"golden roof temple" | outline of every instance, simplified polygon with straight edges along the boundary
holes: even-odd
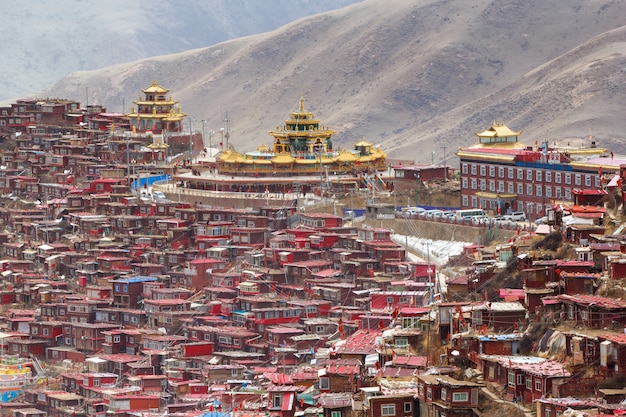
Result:
[[[298,111],[291,112],[284,124],[269,132],[274,141],[272,149],[263,143],[254,152],[240,153],[233,149],[227,149],[217,156],[217,168],[220,173],[255,176],[268,174],[296,176],[315,175],[323,171],[328,171],[336,175],[387,170],[387,155],[380,148],[364,140],[357,143],[352,150],[344,149],[334,149],[332,141],[332,137],[336,132],[321,124],[313,112],[307,111],[301,97]]]
[[[171,90],[161,87],[155,79],[150,87],[143,90],[144,96],[133,102],[136,106],[138,112],[135,112],[135,106],[131,107],[131,112],[125,115],[129,118],[131,129],[136,133],[145,132],[162,133],[163,131],[170,132],[180,132],[182,129],[182,120],[188,115],[181,112],[180,107],[176,108],[178,101],[173,100],[171,96],[167,99],[167,94]]]

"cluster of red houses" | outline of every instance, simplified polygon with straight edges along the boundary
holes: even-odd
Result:
[[[2,140],[16,143],[0,152],[1,225],[0,296],[2,303],[0,346],[3,355],[30,360],[39,377],[35,383],[7,384],[9,372],[0,371],[0,415],[33,416],[177,415],[182,416],[394,416],[473,417],[481,414],[485,389],[510,401],[537,405],[539,417],[553,417],[567,408],[592,409],[607,414],[618,414],[626,390],[599,386],[603,378],[626,374],[626,302],[614,296],[626,272],[620,235],[605,235],[596,212],[582,211],[596,223],[563,225],[564,237],[575,248],[572,260],[548,259],[533,247],[534,240],[522,235],[493,249],[478,246],[466,248],[475,261],[466,273],[448,278],[448,300],[432,304],[438,265],[408,260],[406,247],[393,241],[391,229],[349,224],[335,214],[300,212],[290,205],[274,206],[264,200],[254,209],[237,209],[182,202],[147,202],[136,197],[130,190],[129,167],[117,165],[134,151],[141,155],[145,144],[117,137],[92,123],[124,123],[105,113],[79,111],[77,102],[59,102],[56,129],[45,104],[27,101],[14,104],[0,119],[0,128],[13,129]],[[486,292],[487,285],[503,269],[522,277],[520,288],[503,288],[497,294]],[[529,342],[526,330],[542,322],[550,330]]]

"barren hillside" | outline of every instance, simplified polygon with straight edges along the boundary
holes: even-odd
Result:
[[[174,55],[163,56],[88,72],[71,74],[48,91],[49,96],[83,98],[88,87],[90,102],[104,103],[117,108],[124,97],[127,107],[154,78],[170,89],[173,96],[193,118],[207,120],[206,131],[220,129],[227,112],[231,128],[231,143],[240,150],[249,150],[270,139],[267,133],[295,109],[301,95],[323,123],[338,131],[338,146],[348,146],[363,137],[371,142],[382,144],[392,157],[428,162],[434,149],[436,162],[442,161],[444,145],[449,159],[454,148],[474,143],[473,131],[485,129],[494,120],[502,120],[514,129],[525,131],[521,139],[528,143],[545,140],[586,144],[591,133],[599,144],[626,153],[626,121],[622,114],[625,101],[626,53],[625,30],[626,2],[603,0],[574,0],[552,1],[479,0],[471,2],[428,0],[367,0],[339,10],[305,18],[274,31]]]
[[[272,30],[301,17],[339,8],[360,0],[188,0],[177,2],[164,0],[140,1],[113,0],[101,1],[69,0],[32,1],[6,3],[0,14],[0,36],[4,39],[0,64],[0,99],[4,100],[26,94],[35,94],[73,71],[95,69],[148,57],[179,52],[211,45],[226,40]],[[84,88],[81,97],[85,96]]]

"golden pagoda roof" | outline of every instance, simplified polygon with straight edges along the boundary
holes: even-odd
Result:
[[[375,147],[374,155],[378,158],[381,159],[386,159],[387,157],[387,155],[379,146]]]
[[[221,160],[225,162],[243,162],[241,161],[237,161],[238,158],[242,158],[240,153],[230,149],[227,149],[219,156],[220,160]]]
[[[354,162],[359,158],[351,152],[346,149],[342,149],[336,158],[337,163],[338,162],[342,162],[347,163]]]
[[[290,164],[294,162],[295,158],[288,153],[287,152],[283,152],[279,154],[272,158],[271,162],[277,164]]]
[[[356,145],[353,146],[372,146],[372,144],[363,139],[362,140],[354,144]]]
[[[169,148],[170,145],[165,143],[151,143],[147,145],[146,146],[146,147],[154,150],[159,149],[164,149]]]
[[[519,136],[521,133],[521,131],[517,132],[511,130],[509,127],[502,123],[494,122],[491,127],[484,131],[480,133],[474,132],[475,135],[479,137],[500,137]]]
[[[152,85],[146,89],[142,90],[145,93],[157,93],[164,94],[168,92],[169,92],[169,90],[164,88],[165,87],[160,86],[156,80],[153,80]]]
[[[258,152],[263,152],[267,153],[271,152],[271,150],[266,144],[262,144],[258,146],[257,149]]]

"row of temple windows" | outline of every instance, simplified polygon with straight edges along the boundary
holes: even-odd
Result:
[[[553,172],[549,170],[525,168],[518,168],[479,164],[461,163],[461,173],[464,175],[479,175],[482,177],[506,179],[522,181],[522,180],[539,182],[572,184],[573,179],[575,186],[581,186],[584,177],[585,186],[591,186],[592,178],[595,178],[596,185],[599,186],[600,178],[598,175],[586,174],[581,174],[566,172]]]
[[[571,200],[571,187],[548,186],[546,185],[529,183],[525,184],[519,183],[489,180],[479,179],[473,178],[470,180],[463,178],[461,184],[462,189],[467,189],[491,192],[494,193],[503,193],[531,196]],[[591,184],[586,184],[585,187],[591,187]]]

